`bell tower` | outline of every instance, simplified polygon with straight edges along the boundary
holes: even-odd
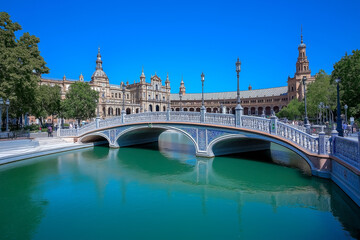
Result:
[[[301,42],[298,48],[299,53],[296,64],[296,75],[311,74],[311,70],[309,68],[309,62],[306,55],[306,45],[303,41],[302,26],[301,27]]]
[[[179,90],[180,90],[180,94],[183,95],[185,95],[185,89],[186,89],[184,85],[183,77],[182,77]]]

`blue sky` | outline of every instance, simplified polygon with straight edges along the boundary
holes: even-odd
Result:
[[[322,69],[330,74],[334,63],[341,59],[344,54],[360,47],[360,19],[359,15],[360,1],[244,1],[106,1],[19,1],[3,1],[0,10],[8,12],[12,20],[18,22],[23,27],[23,31],[28,32],[40,38],[39,48],[50,70],[48,77],[61,78],[65,74],[68,78],[77,79],[81,72],[88,81],[95,69],[95,63],[98,45],[101,49],[104,70],[113,84],[118,84],[122,81],[137,82],[143,65],[147,82],[155,72],[164,80],[168,71],[173,93],[178,93],[182,74],[187,92],[201,92],[201,72],[205,73],[205,92],[228,91],[236,91],[236,81],[235,62],[238,56],[242,62],[242,70],[240,76],[241,90],[247,89],[250,83],[254,89],[282,86],[286,86],[287,76],[294,76],[296,59],[298,54],[297,47],[300,42],[300,26],[303,25],[304,41],[307,45],[307,53],[313,75]]]

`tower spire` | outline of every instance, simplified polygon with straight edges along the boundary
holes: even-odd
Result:
[[[301,25],[301,43],[303,43],[303,39],[302,28],[302,23]]]
[[[100,45],[98,48],[98,51],[96,63],[96,70],[102,70],[102,63],[100,51]]]

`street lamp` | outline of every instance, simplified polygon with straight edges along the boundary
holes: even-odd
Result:
[[[123,83],[122,87],[123,97],[122,112],[123,113],[125,113],[125,86]]]
[[[348,106],[346,105],[344,106],[345,112],[345,122],[347,125],[347,112]]]
[[[182,104],[182,94],[180,90],[179,94],[180,102],[180,111],[183,111]]]
[[[336,130],[338,131],[338,135],[342,137],[344,136],[342,127],[341,114],[340,103],[339,86],[340,80],[338,77],[336,80],[335,78],[336,85],[337,83],[337,126]]]
[[[304,91],[304,97],[305,113],[304,124],[307,130],[309,129],[310,125],[308,121],[307,112],[307,108],[306,93],[306,84],[307,78],[305,75],[302,80],[303,81]]]
[[[239,59],[238,57],[236,64],[237,80],[237,103],[239,106],[240,102],[240,97],[239,82],[239,74],[241,70],[241,61],[240,63]]]
[[[8,98],[6,101],[6,132],[10,131],[9,130],[8,125],[9,119],[8,115],[8,111],[10,104],[10,102]]]
[[[0,133],[2,130],[2,107],[4,103],[3,99],[2,98],[1,96],[0,98]]]
[[[202,89],[202,108],[205,108],[204,103],[204,86],[205,76],[203,72],[201,75]]]

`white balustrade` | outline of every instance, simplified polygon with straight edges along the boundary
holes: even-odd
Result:
[[[205,113],[205,123],[220,125],[231,126],[235,126],[235,115],[233,114],[227,114],[209,113]]]
[[[270,119],[263,118],[259,117],[251,116],[241,116],[242,126],[244,128],[252,129],[257,130],[268,133],[270,132]]]
[[[333,150],[334,150],[333,155],[342,160],[355,167],[360,168],[360,161],[359,144],[355,139],[351,139],[337,136],[334,140],[335,145],[334,143]]]

